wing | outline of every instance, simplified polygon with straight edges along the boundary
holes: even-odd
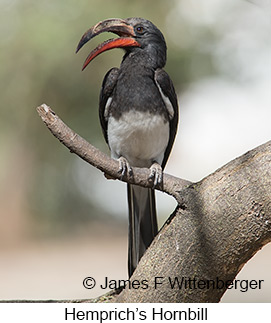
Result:
[[[169,140],[167,147],[165,151],[163,161],[161,166],[164,169],[173,145],[177,130],[179,114],[178,102],[174,86],[168,74],[162,69],[157,69],[155,72],[155,80],[168,111],[170,127],[170,131]]]
[[[118,78],[119,70],[118,68],[113,68],[109,70],[105,76],[103,81],[102,86],[100,93],[99,106],[99,116],[102,129],[104,137],[107,143],[108,143],[107,129],[108,119],[108,111],[110,104],[112,100],[111,96],[112,94]]]

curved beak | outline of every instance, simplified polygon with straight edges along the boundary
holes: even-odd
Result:
[[[134,28],[124,20],[115,18],[113,19],[108,19],[100,22],[95,25],[85,32],[80,41],[76,49],[76,53],[90,40],[99,34],[105,32],[111,32],[117,34],[121,38],[114,39],[110,39],[97,46],[88,56],[85,61],[82,70],[84,70],[89,63],[97,56],[103,52],[115,48],[140,47],[140,44],[134,39],[135,35]]]

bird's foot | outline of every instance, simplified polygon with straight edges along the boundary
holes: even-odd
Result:
[[[121,179],[123,179],[123,177],[127,174],[130,178],[133,174],[133,172],[132,168],[126,158],[122,157],[121,157],[118,159],[119,163],[119,168],[118,173],[122,174],[121,175]]]
[[[161,165],[156,162],[151,165],[150,170],[149,180],[153,181],[153,188],[157,187],[156,186],[161,184],[163,179],[163,171]]]

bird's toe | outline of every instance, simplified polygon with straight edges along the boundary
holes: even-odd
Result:
[[[153,181],[153,187],[155,188],[156,186],[161,184],[163,179],[163,171],[161,165],[155,162],[155,164],[154,162],[150,168],[150,171],[149,180]]]
[[[121,175],[121,179],[127,174],[129,175],[127,176],[132,176],[133,173],[132,168],[128,162],[126,158],[122,157],[121,157],[118,159],[119,163],[119,168],[118,173],[122,174]]]

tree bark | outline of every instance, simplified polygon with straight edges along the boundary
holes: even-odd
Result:
[[[164,277],[162,285],[146,290],[124,290],[116,300],[126,302],[218,302],[226,290],[226,285],[220,289],[218,285],[214,288],[199,288],[199,286],[180,290],[176,287],[172,290],[167,279],[177,277],[181,283],[182,277],[206,281],[211,280],[216,281],[220,280],[224,282],[232,281],[248,260],[260,249],[271,240],[271,141],[257,148],[232,161],[198,183],[193,184],[180,192],[179,202],[181,201],[174,214],[167,222],[158,234],[154,241],[143,257],[132,278],[140,280],[146,279],[152,283],[157,276]]]
[[[164,225],[144,255],[130,280],[137,288],[124,288],[120,294],[111,293],[109,298],[103,297],[95,301],[134,302],[218,302],[230,284],[247,261],[266,244],[271,241],[271,140],[265,144],[258,147],[235,159],[197,183],[192,183],[188,181],[164,174],[163,184],[159,189],[175,197],[178,203],[177,208]],[[37,108],[39,114],[52,133],[66,146],[73,152],[111,177],[146,187],[151,187],[152,183],[148,179],[149,171],[145,169],[139,169],[133,168],[133,178],[121,178],[118,172],[118,163],[102,153],[92,146],[66,126],[49,107],[43,105]],[[178,287],[177,280],[182,286]]]

